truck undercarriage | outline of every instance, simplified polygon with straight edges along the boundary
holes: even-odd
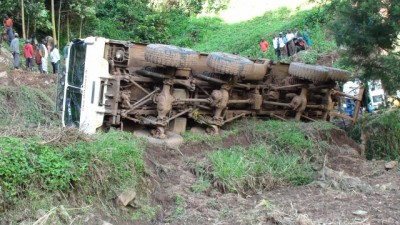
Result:
[[[236,119],[244,117],[267,117],[283,120],[288,120],[292,119],[304,121],[327,120],[332,116],[334,107],[338,102],[338,96],[342,94],[337,89],[337,81],[346,81],[351,74],[346,71],[332,68],[296,63],[287,64],[274,62],[267,59],[249,59],[236,55],[218,52],[207,54],[202,54],[189,49],[166,45],[154,44],[149,45],[111,40],[105,43],[103,58],[108,62],[108,76],[101,77],[99,92],[98,105],[104,108],[102,128],[117,127],[124,129],[129,125],[150,127],[152,135],[158,138],[165,138],[167,129],[178,133],[185,132],[188,123],[195,123],[206,127],[208,132],[217,134],[220,127]],[[70,61],[69,67],[74,68]],[[64,101],[64,106],[69,105]]]

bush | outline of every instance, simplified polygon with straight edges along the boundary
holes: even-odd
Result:
[[[365,155],[367,159],[378,159],[393,160],[395,159],[400,160],[400,109],[394,109],[396,110],[384,111],[374,114],[367,114],[362,118],[359,119],[357,124],[353,127],[348,130],[350,136],[361,143],[361,133],[364,132],[367,136],[366,148]]]
[[[133,138],[131,134],[120,132],[110,132],[106,134],[98,134],[95,141],[76,143],[64,148],[59,148],[54,146],[39,144],[39,140],[31,138],[26,140],[17,138],[0,138],[0,186],[2,195],[0,199],[0,202],[7,202],[11,203],[16,201],[18,197],[29,197],[31,190],[44,190],[48,193],[58,191],[69,192],[76,190],[87,196],[96,196],[101,193],[107,198],[115,197],[115,193],[120,191],[127,187],[139,187],[141,178],[144,174],[144,163],[142,159],[143,149],[141,142]]]

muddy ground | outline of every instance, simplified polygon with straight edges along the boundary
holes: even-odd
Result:
[[[323,166],[316,173],[316,180],[311,184],[304,186],[286,186],[249,195],[243,195],[235,193],[221,193],[217,188],[213,187],[202,193],[193,193],[192,186],[200,179],[191,172],[189,161],[199,161],[205,158],[207,152],[222,147],[229,147],[235,145],[248,145],[252,141],[242,135],[232,136],[217,144],[202,143],[185,145],[178,150],[174,150],[157,147],[149,147],[147,151],[148,164],[152,169],[155,186],[153,196],[156,202],[162,204],[163,210],[158,216],[156,224],[400,224],[400,172],[397,167],[389,170],[385,169],[385,161],[367,161],[360,156],[358,144],[346,137],[344,132],[333,131],[331,143],[334,147],[333,151],[326,155]],[[184,200],[177,203],[177,196]]]

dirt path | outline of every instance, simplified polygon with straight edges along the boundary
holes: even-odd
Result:
[[[201,193],[194,193],[193,186],[200,180],[191,171],[188,162],[195,160],[203,160],[206,156],[207,152],[222,147],[228,147],[236,144],[248,145],[248,141],[241,136],[230,137],[219,144],[213,145],[205,143],[186,145],[178,150],[174,150],[158,147],[148,147],[148,163],[153,169],[152,175],[155,181],[154,196],[155,201],[163,206],[163,211],[159,214],[156,224],[400,224],[400,172],[398,168],[386,171],[384,161],[366,161],[359,156],[357,149],[348,146],[356,146],[356,144],[336,134],[336,142],[341,143],[335,152],[330,153],[325,160],[325,167],[317,173],[316,181],[306,186],[288,187],[283,187],[270,191],[261,192],[251,196],[243,196],[233,193],[222,194],[214,186]]]

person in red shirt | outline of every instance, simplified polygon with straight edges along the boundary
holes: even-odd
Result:
[[[262,38],[260,42],[260,50],[264,53],[266,53],[267,49],[268,51],[269,46],[268,42],[263,38]]]
[[[24,56],[26,60],[26,69],[32,71],[33,71],[33,59],[34,55],[33,46],[31,44],[29,39],[26,39],[24,47]]]
[[[8,36],[8,44],[10,45],[11,42],[14,37],[13,26],[13,22],[11,18],[7,15],[5,16],[7,17],[3,20],[3,24],[6,29],[6,32]]]
[[[39,72],[42,74],[43,72],[42,61],[42,57],[39,45],[38,43],[36,46],[35,44],[35,61],[38,67]]]
[[[3,22],[3,25],[7,27],[8,28],[12,28],[13,26],[13,22],[11,18],[7,15],[6,16],[6,17]]]

